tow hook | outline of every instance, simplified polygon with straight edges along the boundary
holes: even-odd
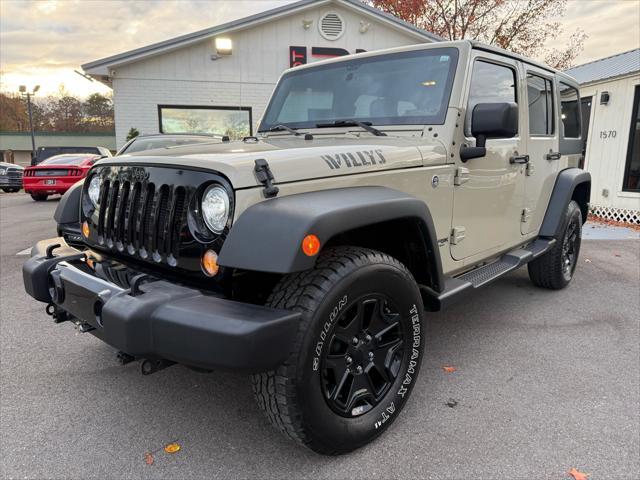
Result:
[[[175,364],[175,362],[163,359],[153,359],[155,360],[147,359],[143,359],[141,366],[141,373],[144,375],[149,375],[157,372],[171,366]]]
[[[61,323],[70,320],[70,316],[67,312],[59,308],[53,303],[49,303],[45,309],[46,313],[53,318],[54,323]]]

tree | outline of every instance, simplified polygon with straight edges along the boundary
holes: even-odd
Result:
[[[583,31],[577,29],[564,49],[553,49],[546,46],[549,41],[558,37],[562,31],[560,23],[552,20],[565,13],[567,0],[369,0],[368,3],[384,11],[392,14],[418,27],[449,40],[469,39],[476,40],[531,57],[537,58],[558,69],[568,69],[582,50],[586,36]]]
[[[126,141],[128,141],[140,135],[139,131],[134,127],[131,127],[126,137]]]
[[[111,97],[98,93],[92,93],[85,101],[83,105],[83,110],[87,124],[96,127],[91,130],[109,130],[113,129],[114,123],[114,118],[113,103]]]
[[[68,95],[65,95],[54,101],[50,106],[49,114],[54,125],[56,131],[72,132],[85,131],[86,129],[82,122],[83,118],[82,106],[82,102],[76,98]]]
[[[21,132],[28,131],[29,127],[28,120],[28,116],[25,103],[22,99],[19,94],[0,93],[0,131],[14,131]]]

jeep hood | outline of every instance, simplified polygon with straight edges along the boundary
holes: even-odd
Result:
[[[408,137],[342,136],[317,136],[312,140],[306,140],[301,136],[275,136],[258,140],[184,146],[153,150],[101,160],[100,165],[154,164],[161,166],[180,166],[218,171],[227,178],[235,188],[247,188],[261,185],[256,178],[254,170],[256,159],[266,159],[274,176],[276,184],[375,171],[416,167],[426,164],[433,165],[446,162],[446,152],[441,143],[426,144],[424,138]]]

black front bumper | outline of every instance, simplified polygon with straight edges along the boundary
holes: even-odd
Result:
[[[274,369],[287,358],[298,328],[299,313],[233,301],[194,289],[161,280],[145,282],[137,288],[126,289],[97,277],[86,264],[83,253],[67,245],[62,238],[40,241],[32,251],[32,257],[22,266],[26,292],[39,301],[54,305],[69,315],[71,319],[111,346],[134,357],[168,360],[205,369],[223,368],[256,372]],[[61,245],[52,250],[55,244]]]

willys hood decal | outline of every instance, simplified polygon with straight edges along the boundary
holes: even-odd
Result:
[[[139,154],[108,158],[100,161],[100,165],[133,164],[152,164],[201,168],[217,171],[226,176],[235,188],[246,188],[260,185],[255,175],[255,160],[262,158],[268,162],[277,184],[356,173],[423,166],[423,156],[428,157],[428,164],[445,163],[446,152],[440,143],[426,144],[424,139],[412,137],[316,137],[312,140],[306,140],[302,137],[278,136],[265,139],[174,147],[150,151]]]

